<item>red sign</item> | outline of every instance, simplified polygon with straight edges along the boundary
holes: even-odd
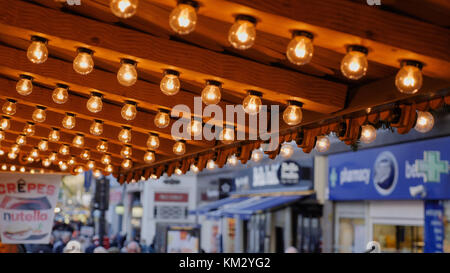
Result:
[[[188,194],[186,193],[155,193],[155,202],[188,202]]]

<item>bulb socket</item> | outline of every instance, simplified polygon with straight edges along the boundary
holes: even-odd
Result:
[[[218,81],[212,80],[206,80],[206,85],[213,85],[219,87],[223,86],[222,85],[222,83]]]
[[[32,81],[33,79],[33,77],[25,74],[21,74],[20,73],[19,78],[24,79],[26,79]]]
[[[198,2],[197,1],[189,0],[178,0],[177,3],[177,5],[184,4],[189,5],[196,9],[196,11],[199,7],[200,6]]]
[[[100,141],[107,143],[108,142],[107,139],[102,139],[104,138],[100,139]],[[127,145],[126,144],[126,146],[127,146]]]
[[[69,86],[65,84],[57,83],[56,86],[58,88],[63,88],[68,90],[69,88]]]
[[[257,21],[255,17],[248,15],[243,14],[239,14],[235,17],[235,21],[241,20],[246,21],[248,21],[254,24],[255,26],[257,22]]]
[[[98,98],[103,98],[103,94],[98,92],[91,92],[91,96],[100,97]]]
[[[347,52],[350,52],[355,51],[360,52],[366,55],[368,54],[368,48],[360,45],[349,45],[347,48]]]
[[[8,119],[9,121],[10,117],[6,116],[2,116],[3,119]]]
[[[151,132],[149,132],[149,134],[150,136],[154,136],[159,137],[159,134]]]
[[[258,91],[252,90],[248,90],[247,93],[247,95],[258,96],[258,97],[262,97],[262,93]]]
[[[183,139],[181,139],[176,142],[184,143],[185,145],[186,141]]]
[[[170,114],[170,110],[162,108],[157,109],[160,111],[158,112],[167,113],[165,114]]]
[[[31,37],[31,41],[41,42],[47,45],[48,41],[48,39],[38,36],[34,35],[32,36]]]
[[[9,99],[8,97],[7,101],[13,103],[17,103],[17,101],[13,99]]]
[[[103,124],[104,122],[102,120],[94,119],[94,122],[97,123]]]
[[[32,126],[36,124],[33,122],[28,121],[27,124],[32,125]]]
[[[80,53],[86,53],[90,55],[92,55],[94,51],[90,49],[81,47],[79,47],[78,49],[77,47],[77,52]]]
[[[129,64],[135,66],[137,65],[137,62],[133,60],[124,58],[125,59],[121,59],[120,63],[123,64]]]
[[[178,77],[180,74],[178,71],[169,69],[165,69],[163,74],[166,75],[173,75]]]
[[[423,63],[415,60],[403,60],[400,62],[401,66],[401,67],[406,66],[413,66],[419,68],[421,71],[424,65]]]
[[[76,114],[68,112],[66,112],[66,114],[67,116],[76,117]]]
[[[304,103],[294,100],[288,100],[288,105],[292,105],[296,106],[301,107],[305,104]]]
[[[55,131],[59,131],[59,128],[53,127],[52,126],[52,130]]]
[[[122,126],[121,128],[125,130],[131,130],[131,127],[127,126]]]
[[[312,40],[313,40],[314,36],[311,32],[306,31],[302,30],[293,30],[292,33],[292,38],[294,38],[298,36],[303,36],[308,38]]]
[[[36,108],[38,109],[45,110],[48,109],[44,106],[37,105]]]
[[[137,102],[129,100],[125,100],[125,104],[129,104],[132,105],[137,106]]]

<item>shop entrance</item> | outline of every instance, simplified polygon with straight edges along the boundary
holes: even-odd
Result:
[[[422,253],[424,245],[424,237],[423,239],[424,230],[423,226],[411,226],[393,225],[373,224],[373,239],[379,242],[384,252],[405,253]]]

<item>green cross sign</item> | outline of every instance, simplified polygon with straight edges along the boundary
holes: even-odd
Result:
[[[334,187],[336,186],[337,176],[336,169],[334,168],[333,167],[329,178],[331,182],[331,186]]]
[[[440,173],[448,174],[448,161],[440,161],[440,151],[424,151],[424,160],[416,160],[416,164],[417,172],[425,174],[424,178],[424,182],[440,182]]]

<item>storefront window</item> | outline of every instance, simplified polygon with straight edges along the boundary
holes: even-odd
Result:
[[[360,253],[365,251],[365,223],[364,219],[352,218],[339,218],[339,230],[338,243],[336,251],[340,253]]]
[[[379,242],[381,247],[382,252],[412,253],[423,253],[424,240],[423,236],[424,232],[424,228],[421,226],[408,226],[388,225],[374,224],[373,227],[373,240]]]

